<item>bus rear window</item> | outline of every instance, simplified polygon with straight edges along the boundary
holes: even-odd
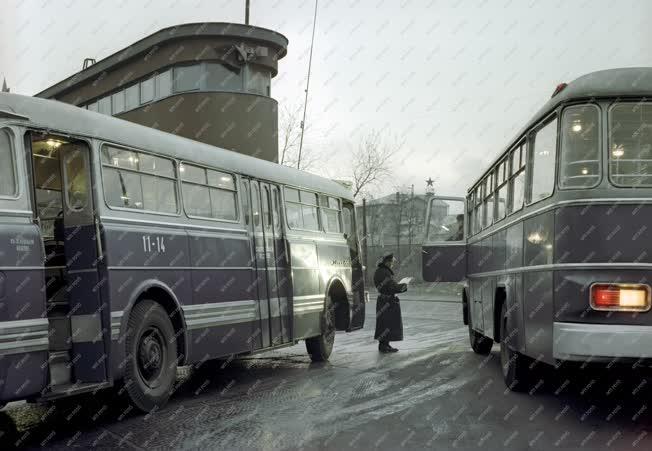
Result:
[[[646,186],[652,186],[652,103],[618,103],[613,106],[610,113],[609,136],[609,172],[611,181],[616,185],[629,187]]]
[[[561,188],[589,188],[599,184],[601,172],[599,136],[600,129],[599,124],[599,109],[594,105],[579,105],[566,108],[563,113],[561,130],[562,138],[561,150],[560,183]]]
[[[14,160],[11,139],[9,133],[5,130],[0,130],[0,196],[9,197],[15,197],[17,193]]]

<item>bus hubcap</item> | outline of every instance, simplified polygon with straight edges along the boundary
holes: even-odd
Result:
[[[140,337],[138,349],[138,369],[142,378],[149,387],[153,388],[157,385],[157,381],[162,372],[163,368],[165,347],[163,338],[159,330],[154,327],[149,327]]]

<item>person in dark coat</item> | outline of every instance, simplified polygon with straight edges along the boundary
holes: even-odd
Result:
[[[393,278],[394,274],[392,270],[394,263],[394,259],[393,254],[387,254],[379,264],[374,274],[374,284],[379,294],[378,295],[376,307],[376,325],[374,338],[379,341],[379,351],[382,353],[397,352],[398,349],[391,347],[389,343],[392,341],[399,341],[403,340],[403,329],[401,311],[399,300],[396,294],[407,291],[407,285],[395,282]]]

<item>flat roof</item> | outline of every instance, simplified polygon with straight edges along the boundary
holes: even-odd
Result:
[[[652,99],[652,67],[636,67],[634,68],[617,68],[598,71],[586,74],[572,81],[559,93],[547,101],[516,135],[491,163],[486,171],[471,184],[466,194],[471,192],[484,178],[495,164],[499,162],[507,151],[513,147],[524,135],[533,126],[543,119],[559,106],[564,103],[580,100],[595,100],[603,98],[648,98]]]
[[[284,35],[269,29],[242,24],[214,22],[182,24],[162,29],[97,62],[86,69],[76,73],[60,82],[36,94],[36,97],[52,98],[57,96],[117,65],[122,64],[136,57],[145,53],[155,46],[159,46],[166,42],[186,38],[209,37],[218,37],[237,38],[249,41],[256,41],[278,47],[278,60],[287,54],[288,39]]]
[[[61,133],[94,138],[139,149],[209,166],[267,181],[304,188],[347,199],[352,200],[352,192],[336,181],[292,168],[196,141],[113,117],[79,108],[63,102],[8,93],[0,93],[0,118],[8,116],[10,121],[20,122],[26,119],[33,125]],[[3,116],[2,111],[9,113]]]

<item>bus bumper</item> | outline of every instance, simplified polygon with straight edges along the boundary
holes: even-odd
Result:
[[[616,357],[629,358],[652,358],[652,326],[575,323],[555,322],[553,326],[553,357],[560,360],[581,361],[592,360],[590,361],[610,360]]]

